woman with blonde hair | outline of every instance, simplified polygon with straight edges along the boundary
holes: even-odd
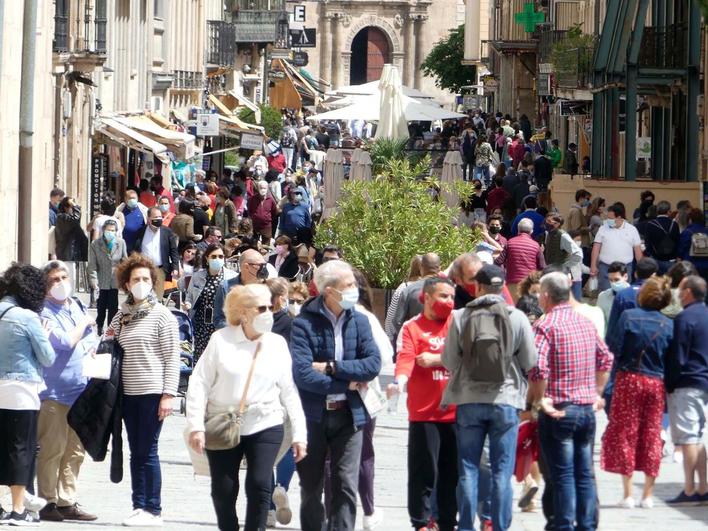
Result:
[[[310,297],[307,285],[303,282],[297,281],[289,284],[288,296],[289,294],[288,303],[288,309],[289,313],[293,318],[299,315],[302,306]]]
[[[211,492],[219,529],[231,531],[239,528],[235,505],[239,486],[239,468],[244,456],[247,461],[246,487],[247,505],[245,531],[258,531],[265,528],[272,494],[271,473],[284,436],[283,421],[285,408],[293,428],[292,450],[296,463],[305,457],[307,436],[305,419],[298,392],[293,382],[291,356],[286,340],[273,332],[272,294],[262,283],[234,287],[226,297],[224,309],[229,326],[214,332],[191,377],[187,394],[187,417],[190,447],[199,454],[206,450],[211,476]],[[211,449],[206,445],[205,423],[229,411],[242,412],[239,441],[229,449],[229,441],[214,442],[210,446],[223,449]]]

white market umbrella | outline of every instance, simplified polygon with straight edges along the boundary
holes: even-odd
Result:
[[[307,119],[311,121],[336,120],[349,120],[380,121],[380,110],[381,97],[378,93],[360,99],[357,103],[308,117]],[[416,121],[431,121],[462,118],[466,117],[466,115],[424,103],[401,94],[404,115],[407,122]]]
[[[362,151],[358,163],[358,176],[359,180],[366,181],[372,181],[372,160],[369,151]]]
[[[360,169],[359,162],[361,155],[363,151],[361,148],[355,148],[351,156],[350,161],[350,165],[349,180],[351,181],[360,180]]]
[[[404,108],[402,86],[399,70],[394,66],[388,64],[384,66],[379,86],[381,94],[380,99],[379,122],[376,130],[375,139],[383,138],[400,139],[409,137],[406,117],[404,113]]]
[[[325,187],[325,206],[324,218],[328,217],[335,208],[341,194],[341,188],[344,174],[343,167],[343,156],[341,150],[330,148],[327,153],[325,160],[324,187]]]
[[[447,189],[442,192],[446,203],[450,208],[456,208],[459,203],[459,195],[453,190],[454,183],[461,181],[463,176],[462,167],[462,157],[457,149],[452,151],[448,151],[444,158],[441,179],[441,184],[446,185]]]
[[[380,79],[363,84],[344,86],[326,93],[326,96],[331,97],[354,96],[363,96],[377,94],[380,89]],[[402,85],[402,90],[404,95],[415,99],[432,100],[435,98],[434,97],[421,91],[420,90]]]

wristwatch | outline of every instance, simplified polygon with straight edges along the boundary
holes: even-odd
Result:
[[[327,361],[326,364],[325,370],[325,374],[328,376],[333,376],[335,370],[334,366],[334,362],[330,361]]]

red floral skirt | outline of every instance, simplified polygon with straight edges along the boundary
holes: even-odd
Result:
[[[663,381],[659,378],[626,371],[619,371],[616,378],[608,426],[602,438],[601,465],[603,470],[628,476],[638,470],[649,476],[658,476],[662,454],[661,430],[665,399],[665,391]]]

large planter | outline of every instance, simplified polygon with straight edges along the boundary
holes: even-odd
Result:
[[[372,304],[372,309],[374,314],[379,320],[382,326],[384,324],[386,313],[390,304],[393,294],[395,290],[391,289],[372,288],[372,293],[373,297]]]

